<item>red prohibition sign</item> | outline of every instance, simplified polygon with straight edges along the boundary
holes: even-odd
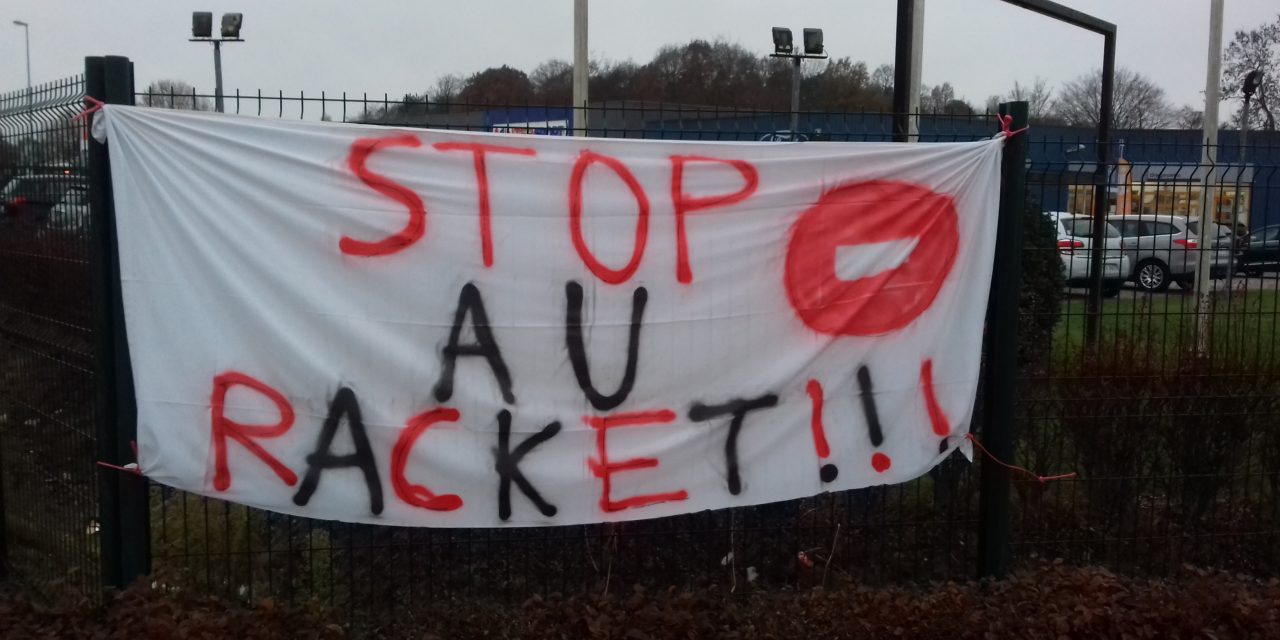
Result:
[[[842,186],[826,193],[793,224],[785,262],[785,286],[790,303],[800,319],[813,330],[828,335],[872,336],[885,334],[904,328],[930,307],[954,264],[958,249],[958,216],[952,198],[916,184],[883,180],[875,180]],[[903,241],[915,243],[907,259],[853,279],[841,279],[837,269],[837,250],[843,247]]]

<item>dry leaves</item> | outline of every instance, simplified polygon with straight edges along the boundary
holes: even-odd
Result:
[[[398,620],[360,621],[350,630],[316,607],[289,612],[268,598],[249,608],[175,589],[160,591],[141,586],[113,596],[106,605],[74,594],[39,603],[14,592],[0,595],[0,638],[132,640],[198,638],[452,638],[603,639],[636,640],[686,638],[762,639],[837,638],[944,638],[949,639],[1076,638],[1280,638],[1280,583],[1187,568],[1176,580],[1141,580],[1119,576],[1100,568],[1074,568],[1057,562],[1000,581],[907,588],[844,584],[828,590],[774,591],[735,596],[717,588],[694,591],[634,589],[629,593],[602,598],[591,596],[534,598],[519,606],[476,601],[439,603]]]

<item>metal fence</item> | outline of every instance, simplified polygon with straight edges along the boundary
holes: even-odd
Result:
[[[4,529],[1,539],[7,546],[9,567],[16,578],[26,580],[66,579],[85,587],[99,585],[98,502],[95,424],[95,311],[90,286],[90,243],[86,233],[88,216],[83,123],[68,120],[82,109],[84,79],[77,77],[0,95],[0,180],[5,208],[0,216],[0,459]],[[37,203],[57,198],[56,212]]]
[[[614,592],[639,584],[663,587],[719,584],[739,591],[766,585],[816,584],[844,573],[875,581],[969,577],[976,565],[977,517],[976,476],[962,460],[949,460],[934,473],[947,484],[935,491],[932,480],[821,496],[761,507],[699,513],[663,519],[612,524],[491,530],[399,528],[328,522],[264,512],[156,486],[152,494],[152,566],[181,569],[218,593],[249,598],[271,594],[287,604],[314,597],[354,618],[381,615],[417,603],[453,598],[491,598],[519,602],[533,594]],[[445,129],[569,135],[579,128],[599,137],[736,141],[789,140],[789,113],[683,105],[622,102],[589,107],[586,127],[572,125],[571,109],[536,105],[440,104],[393,102],[385,98],[275,93],[226,96],[226,112],[277,118],[325,120]],[[890,140],[892,125],[888,114],[808,114],[811,128],[800,140]],[[985,116],[938,116],[922,122],[922,139],[936,141],[977,140],[996,131],[993,118]],[[138,94],[136,103],[169,108],[210,108],[214,101],[207,94]],[[796,559],[802,551],[815,565]]]
[[[1067,213],[1087,214],[1099,192],[1112,210],[1108,232],[1135,281],[1120,287],[1101,287],[1093,299],[1076,281],[1058,306],[1043,303],[1045,328],[1032,335],[1049,347],[1039,360],[1023,363],[1017,457],[1031,468],[1079,471],[1080,480],[1063,483],[1018,482],[1015,495],[1015,557],[1063,557],[1079,563],[1100,563],[1125,571],[1169,575],[1186,563],[1268,575],[1280,573],[1280,357],[1276,340],[1280,298],[1280,132],[1255,132],[1242,147],[1239,131],[1222,131],[1212,164],[1204,162],[1200,131],[1118,131],[1113,165],[1097,175],[1088,138],[1068,138],[1061,129],[1042,127],[1031,139],[1029,174],[1035,198]],[[1026,247],[1024,264],[1036,264],[1036,253],[1057,253],[1077,277],[1093,273],[1077,260],[1103,254],[1077,248],[1097,241],[1060,234],[1057,246]],[[1209,260],[1211,296],[1196,296],[1195,263],[1203,256]],[[1205,209],[1217,227],[1199,221]],[[1196,234],[1178,233],[1189,223]]]
[[[1019,316],[1016,461],[1041,473],[1078,472],[1080,477],[1046,483],[1015,474],[1010,509],[1013,566],[1053,558],[1163,576],[1188,562],[1274,576],[1280,569],[1280,367],[1275,330],[1280,313],[1280,283],[1265,265],[1241,262],[1266,253],[1265,228],[1280,222],[1280,134],[1252,135],[1245,164],[1234,134],[1224,131],[1217,165],[1202,164],[1198,132],[1118,132],[1114,165],[1097,167],[1092,131],[1033,125],[1028,135],[1027,212],[1023,219],[1021,312]],[[499,530],[410,529],[334,523],[259,511],[158,486],[150,487],[150,568],[231,598],[273,597],[287,605],[315,599],[357,621],[456,597],[521,600],[532,594],[606,592],[639,584],[683,587],[715,584],[734,591],[818,584],[842,575],[869,582],[969,578],[977,562],[980,494],[976,467],[956,455],[918,481],[769,505],[618,524]],[[47,579],[76,566],[90,585],[97,574],[93,456],[94,314],[84,252],[89,238],[73,229],[51,246],[2,226],[0,331],[4,352],[0,423],[10,564],[21,577]],[[789,131],[789,113],[629,102],[592,105],[580,124],[564,106],[441,104],[359,96],[272,93],[227,95],[227,111],[267,117],[560,135],[582,128],[593,136],[701,140],[891,140],[890,114],[801,113],[799,133]],[[1222,223],[1241,222],[1258,240],[1248,254],[1235,255],[1249,240],[1226,239],[1229,264],[1205,308],[1199,308],[1185,269],[1168,263],[1222,247],[1166,243],[1143,253],[1143,213],[1198,215],[1204,196]],[[1,149],[22,174],[55,154],[51,132],[83,132],[65,119],[79,109],[76,80],[49,106],[36,99],[35,114],[51,114],[39,132],[26,128],[25,91],[0,97]],[[1144,291],[1133,284],[1089,287],[1094,255],[1104,268],[1113,256],[1089,249],[1110,233],[1087,225],[1100,189],[1109,205],[1132,214],[1110,218],[1131,273],[1161,263],[1166,280]],[[929,115],[919,118],[919,141],[976,140],[997,130],[990,115]],[[139,105],[209,109],[212,95],[136,94]],[[1044,210],[1080,214],[1061,224]]]

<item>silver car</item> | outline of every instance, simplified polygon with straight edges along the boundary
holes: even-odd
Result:
[[[1075,287],[1089,286],[1093,241],[1092,220],[1085,216],[1079,216],[1064,212],[1047,212],[1048,216],[1056,223],[1058,239],[1057,245],[1067,286]],[[1116,295],[1131,272],[1131,263],[1125,253],[1126,247],[1117,229],[1109,223],[1104,231],[1104,244],[1102,267],[1103,292],[1107,297]]]
[[[77,189],[79,193],[87,194],[87,180],[81,176],[66,174],[37,174],[16,176],[0,191],[0,226],[26,226],[32,228],[47,226],[50,214],[55,207],[62,203],[70,190]]]
[[[1130,277],[1140,290],[1151,292],[1165,291],[1175,281],[1181,288],[1189,290],[1193,286],[1199,251],[1204,250],[1212,251],[1210,276],[1215,279],[1225,277],[1231,261],[1231,254],[1235,249],[1230,233],[1220,236],[1216,232],[1203,248],[1197,233],[1197,221],[1185,217],[1159,214],[1130,214],[1111,218],[1111,223],[1118,228],[1126,243],[1134,269]]]

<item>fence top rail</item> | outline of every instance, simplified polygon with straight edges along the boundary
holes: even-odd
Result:
[[[424,107],[451,110],[455,112],[466,110],[551,110],[568,112],[576,109],[571,103],[532,101],[501,102],[453,100],[437,100],[411,94],[396,99],[388,93],[351,92],[262,90],[249,91],[236,90],[223,95],[224,101],[231,103],[273,102],[278,103],[323,103],[367,105],[371,108],[384,107]],[[612,99],[589,103],[581,108],[590,111],[618,111],[692,113],[719,115],[739,114],[746,115],[790,114],[790,110],[726,105],[715,105],[649,100]],[[167,107],[171,104],[201,104],[200,110],[212,110],[216,94],[192,89],[187,91],[138,91],[134,94],[142,106]],[[908,115],[937,119],[990,121],[995,126],[994,115],[989,113],[934,113],[916,112]],[[893,112],[881,109],[836,110],[826,109],[801,109],[799,113],[869,116],[892,116]]]
[[[0,93],[0,119],[20,116],[26,113],[77,104],[84,98],[84,77],[77,75],[45,83],[34,85],[29,89],[25,88]]]

